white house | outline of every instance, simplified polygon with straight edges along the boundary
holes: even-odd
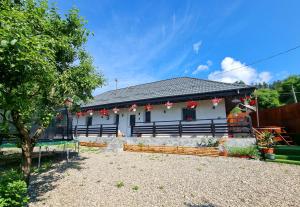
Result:
[[[236,106],[236,100],[251,94],[255,88],[250,86],[238,84],[231,84],[193,78],[182,77],[153,82],[110,91],[95,96],[93,101],[83,106],[77,116],[73,118],[73,124],[74,134],[86,136],[133,136],[137,137],[150,136],[172,136],[176,137],[187,136],[204,136],[202,135],[216,136],[233,133],[250,133],[251,129],[251,122],[231,121],[228,120],[228,115],[232,108]]]

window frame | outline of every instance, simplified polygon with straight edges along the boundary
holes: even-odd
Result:
[[[182,121],[195,121],[197,119],[196,116],[196,108],[190,109],[192,108],[182,108]],[[191,118],[188,118],[189,115]],[[187,113],[188,112],[190,113]]]
[[[145,115],[144,122],[147,123],[151,123],[151,111],[145,111]],[[147,119],[148,117],[149,119],[150,120]]]

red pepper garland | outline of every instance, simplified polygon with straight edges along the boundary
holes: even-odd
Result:
[[[245,96],[247,97],[241,97],[240,99],[243,104],[252,106],[256,105],[256,100],[254,99],[250,96]]]
[[[116,115],[120,110],[116,107],[111,110],[113,111]]]
[[[217,107],[218,105],[222,100],[221,98],[215,98],[211,100],[213,105],[213,107]]]
[[[153,108],[154,107],[149,104],[148,104],[144,107],[146,111],[151,111]]]
[[[173,107],[173,103],[172,103],[168,101],[168,102],[165,103],[165,106],[168,108],[166,109],[171,109]]]
[[[199,104],[195,101],[188,101],[186,105],[187,107],[188,108],[193,109],[197,107],[198,105]]]
[[[99,112],[101,116],[108,116],[109,115],[109,111],[105,109],[101,109]]]
[[[92,116],[93,114],[93,110],[88,110],[87,113],[88,115]]]
[[[134,104],[129,108],[130,113],[131,111],[134,112],[135,112],[137,108],[137,106],[138,105]]]

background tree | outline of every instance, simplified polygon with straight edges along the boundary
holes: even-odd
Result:
[[[0,109],[10,112],[11,119],[19,134],[20,141],[22,146],[22,168],[25,180],[29,183],[31,163],[31,155],[34,147],[58,109],[62,107],[66,98],[73,98],[75,105],[92,98],[92,91],[97,87],[103,84],[103,80],[102,75],[98,74],[92,64],[92,60],[84,48],[84,46],[90,33],[84,26],[86,22],[78,15],[78,10],[72,8],[67,15],[63,19],[59,14],[56,8],[48,7],[48,1],[36,1],[32,0],[22,1],[2,0],[0,3],[0,59]]]
[[[300,101],[300,93],[298,93],[296,92],[300,92],[300,75],[292,75],[280,82],[282,83],[278,84],[276,89],[277,89],[280,94],[280,101],[285,104],[295,103],[294,98],[292,91],[292,86],[293,86],[296,93],[296,95],[298,101]]]
[[[258,104],[260,109],[272,108],[280,106],[279,98],[279,94],[276,90],[268,89],[259,89],[255,91],[255,92],[258,98]]]

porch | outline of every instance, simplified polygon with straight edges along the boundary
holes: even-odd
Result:
[[[199,137],[203,136],[210,137],[221,137],[225,136],[232,137],[253,137],[252,126],[250,118],[234,118],[226,119],[219,118],[215,119],[198,119],[191,121],[176,120],[168,121],[137,122],[136,122],[130,126],[130,137],[160,137],[162,136],[167,137]],[[113,137],[122,136],[119,130],[119,124],[98,124],[96,125],[76,125],[73,128],[73,134],[77,137]]]

